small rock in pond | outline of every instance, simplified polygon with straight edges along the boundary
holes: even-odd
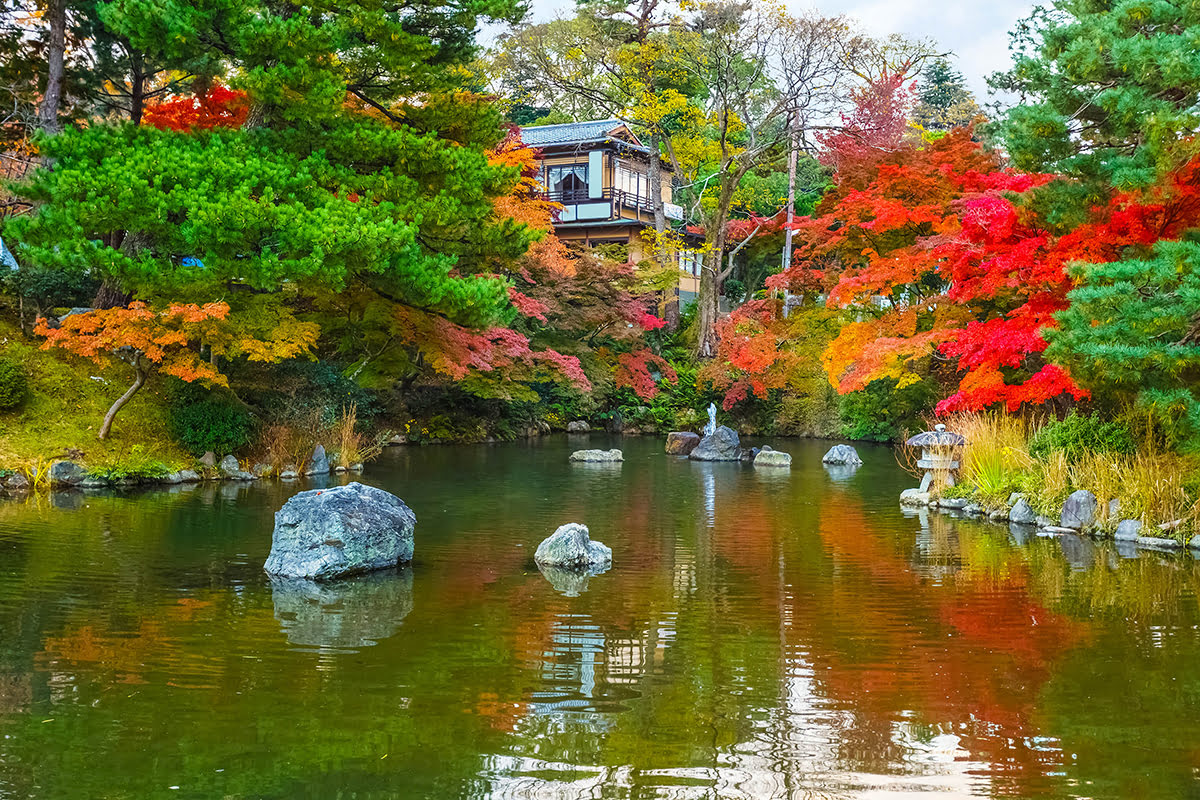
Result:
[[[299,476],[298,469],[293,465],[288,465],[281,470],[279,476],[281,480],[296,480]]]
[[[308,461],[307,468],[304,470],[306,475],[328,474],[330,471],[330,464],[325,449],[322,445],[316,445]]]
[[[201,476],[195,470],[179,470],[175,475],[178,479],[177,483],[193,483],[201,481]]]
[[[415,514],[400,498],[380,489],[353,482],[336,488],[301,492],[289,499],[276,514],[271,553],[263,567],[269,574],[285,577],[329,580],[344,576],[390,568],[413,559]]]
[[[764,446],[755,457],[753,462],[755,467],[790,467],[792,460],[791,455],[785,452],[777,451]]]
[[[1138,546],[1152,549],[1165,550],[1177,550],[1182,549],[1183,545],[1178,540],[1156,537],[1147,537],[1143,536],[1136,539]]]
[[[716,429],[714,434],[703,436],[689,455],[689,459],[701,461],[738,461],[741,457],[740,439],[736,431],[726,426],[721,426]]]
[[[1139,538],[1142,527],[1142,521],[1139,519],[1122,520],[1118,525],[1114,537],[1115,541],[1135,541]]]
[[[668,454],[685,456],[690,454],[700,442],[701,438],[699,435],[693,432],[669,432],[665,444],[665,452]]]
[[[968,504],[967,498],[939,498],[938,503],[939,507],[948,509],[959,510],[965,509]]]
[[[985,509],[980,505],[976,503],[970,503],[963,508],[963,513],[973,516],[981,516],[985,513]]]
[[[585,524],[569,523],[560,527],[552,534],[540,543],[535,553],[534,560],[541,567],[555,567],[578,570],[609,567],[613,554],[610,548],[598,542],[591,541],[589,531]]]
[[[10,490],[21,491],[27,490],[31,484],[25,474],[17,473],[8,477],[5,481],[5,487]]]
[[[1068,497],[1064,504],[1060,519],[1060,526],[1077,530],[1082,530],[1089,527],[1094,523],[1097,507],[1097,498],[1092,492],[1085,490],[1077,490]]]
[[[619,449],[604,450],[594,449],[574,451],[569,457],[569,461],[573,462],[594,463],[611,463],[623,461],[623,452]]]
[[[566,429],[568,433],[586,433],[590,431],[591,427],[588,422],[580,420],[569,422]]]
[[[862,465],[862,461],[853,447],[845,444],[840,444],[832,447],[822,458],[822,462],[826,464],[850,465],[857,466]]]
[[[1024,497],[1019,497],[1009,512],[1008,519],[1011,523],[1026,525],[1032,525],[1036,524],[1038,518],[1036,513]]]
[[[904,490],[901,494],[900,501],[901,506],[916,507],[920,507],[927,506],[931,500],[931,496],[929,492],[923,492],[916,488]]]

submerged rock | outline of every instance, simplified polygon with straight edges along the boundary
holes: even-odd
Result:
[[[591,426],[587,421],[577,420],[568,423],[566,429],[568,433],[585,433],[590,432]]]
[[[290,498],[276,514],[271,553],[263,567],[269,574],[284,577],[328,580],[349,575],[394,567],[398,564],[411,561],[414,547],[413,533],[416,522],[415,513],[399,498],[380,489],[353,482],[345,486],[302,492]]]
[[[552,534],[540,543],[533,558],[539,567],[556,567],[575,570],[600,569],[611,565],[612,553],[611,548],[591,540],[588,528],[584,524],[568,523],[560,527]]]
[[[1096,496],[1092,492],[1085,490],[1077,490],[1068,497],[1064,504],[1060,519],[1060,526],[1080,530],[1086,529],[1094,523],[1098,504]]]
[[[689,459],[703,461],[738,461],[740,457],[740,440],[737,432],[726,426],[719,426],[714,433],[703,437],[689,455]]]
[[[668,454],[685,456],[690,454],[700,442],[700,436],[693,432],[669,432],[665,444],[665,452]]]
[[[1037,524],[1038,517],[1035,511],[1022,496],[1015,503],[1009,513],[1008,518],[1011,523],[1026,525],[1033,525]]]
[[[623,452],[619,449],[604,450],[594,449],[574,451],[569,457],[569,461],[573,462],[594,463],[608,463],[623,462]]]
[[[755,467],[785,467],[790,468],[792,459],[791,455],[786,452],[776,451],[764,445],[759,451],[753,461]]]
[[[822,463],[829,464],[859,466],[863,463],[861,459],[854,448],[848,445],[840,444],[832,447],[822,458]]]

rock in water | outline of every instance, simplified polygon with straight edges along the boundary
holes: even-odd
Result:
[[[276,514],[271,553],[264,566],[267,573],[277,576],[318,580],[329,580],[348,575],[395,567],[399,563],[412,561],[416,515],[397,497],[380,489],[353,482],[340,487],[302,492],[290,498]]]
[[[1142,527],[1142,521],[1139,519],[1127,519],[1121,521],[1118,525],[1114,537],[1115,541],[1122,542],[1135,541],[1139,538]]]
[[[591,542],[588,528],[584,524],[568,523],[558,528],[554,533],[539,544],[534,557],[536,563],[543,567],[555,567],[577,570],[606,568],[611,565],[612,550],[599,542]]]
[[[738,461],[740,457],[740,440],[737,432],[726,426],[719,426],[714,433],[703,437],[689,455],[692,460],[709,461]]]
[[[580,420],[569,422],[566,429],[568,433],[587,433],[590,431],[591,427],[588,422]]]
[[[755,457],[753,462],[755,467],[790,467],[792,459],[789,453],[774,450],[768,447],[763,446]]]
[[[570,456],[568,461],[575,462],[600,463],[623,462],[623,454],[621,450],[617,449],[606,450],[591,449],[575,451]]]
[[[1008,518],[1011,523],[1026,525],[1035,525],[1037,522],[1037,514],[1023,497],[1018,499],[1009,512]]]
[[[322,445],[317,445],[314,449],[310,457],[305,470],[305,475],[329,474],[330,470],[330,464],[325,450]]]
[[[1070,495],[1065,502],[1062,511],[1060,521],[1061,527],[1082,530],[1089,527],[1094,523],[1098,504],[1096,496],[1092,492],[1085,490],[1077,490]]]
[[[858,466],[863,463],[854,448],[848,445],[840,444],[832,447],[822,458],[822,462],[826,464]]]
[[[667,436],[665,447],[665,453],[673,455],[681,455],[685,456],[690,454],[700,442],[700,436],[692,432],[670,432]]]

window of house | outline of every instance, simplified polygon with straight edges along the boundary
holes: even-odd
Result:
[[[588,165],[584,163],[572,164],[548,165],[543,167],[541,180],[551,198],[563,202],[578,202],[588,199]]]
[[[648,177],[643,171],[625,161],[618,161],[614,179],[614,190],[624,193],[629,201],[637,200],[648,202],[650,197]]]

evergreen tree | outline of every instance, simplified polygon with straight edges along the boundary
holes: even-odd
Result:
[[[953,68],[946,58],[938,58],[931,61],[922,73],[917,92],[918,103],[913,112],[913,120],[927,130],[944,131],[954,127],[967,125],[981,112],[972,93],[967,89],[962,74]]]

